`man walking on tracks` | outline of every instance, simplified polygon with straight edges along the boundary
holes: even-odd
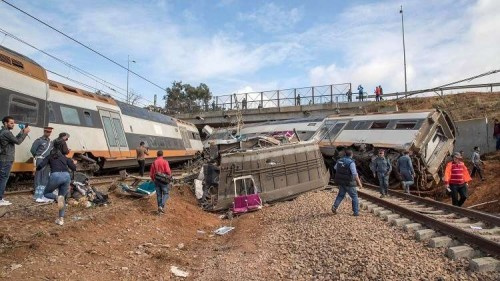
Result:
[[[471,174],[471,177],[474,177],[476,173],[476,171],[479,175],[481,180],[484,181],[482,166],[484,164],[482,160],[480,158],[480,150],[478,146],[474,147],[474,151],[471,158],[471,163],[472,161],[473,166]]]
[[[33,156],[34,165],[35,167],[42,162],[45,157],[49,154],[53,146],[51,142],[50,138],[53,128],[51,127],[45,127],[44,130],[43,136],[35,140],[33,143],[30,151]],[[52,201],[52,200],[44,197],[43,194],[46,187],[48,183],[50,175],[50,168],[46,166],[40,170],[36,170],[35,174],[34,187],[34,198],[36,202],[40,203],[44,203]]]
[[[332,207],[332,211],[335,215],[339,206],[344,198],[346,193],[348,193],[352,200],[352,208],[354,216],[359,216],[359,211],[358,198],[356,188],[356,182],[362,189],[362,184],[357,173],[356,167],[353,159],[352,158],[353,154],[352,150],[345,150],[345,156],[339,160],[337,162],[334,167],[336,171],[335,176],[335,182],[339,187],[339,192],[336,198]]]
[[[462,157],[459,152],[455,152],[452,156],[453,160],[447,163],[445,170],[445,188],[451,192],[452,204],[456,206],[462,206],[467,198],[467,194],[468,182],[472,180],[465,164],[461,161]],[[458,199],[458,195],[460,195],[460,199]]]
[[[150,155],[148,154],[148,150],[145,146],[145,142],[141,141],[140,144],[140,146],[136,148],[137,159],[139,166],[139,173],[141,177],[144,177],[145,163],[145,155]]]
[[[157,153],[157,159],[153,163],[150,170],[150,176],[155,184],[156,189],[158,210],[158,216],[164,213],[165,204],[168,198],[169,192],[169,187],[171,180],[171,171],[168,163],[163,157],[163,151],[159,150]]]
[[[0,132],[0,206],[7,206],[12,204],[8,201],[3,199],[3,197],[12,166],[14,162],[15,156],[15,145],[18,145],[22,143],[30,131],[32,129],[26,125],[15,137],[11,131],[15,125],[14,118],[10,116],[6,116],[2,120],[3,125]]]
[[[371,169],[375,178],[378,178],[381,196],[379,197],[383,198],[387,196],[389,181],[389,176],[392,170],[392,166],[389,160],[385,156],[385,151],[382,149],[378,149],[378,156],[372,160]]]
[[[401,182],[404,192],[409,194],[410,193],[409,189],[410,185],[414,184],[414,177],[415,173],[413,168],[411,159],[408,150],[404,150],[403,154],[398,160],[398,170],[401,176],[402,180]]]

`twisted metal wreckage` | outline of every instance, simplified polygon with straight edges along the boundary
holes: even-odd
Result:
[[[424,110],[420,111],[380,113],[357,115],[333,115],[323,119],[303,119],[269,122],[245,125],[240,128],[224,128],[213,131],[211,135],[204,143],[210,159],[209,163],[203,165],[196,188],[199,203],[205,210],[216,211],[230,208],[234,198],[240,193],[258,192],[264,202],[292,199],[302,193],[324,187],[328,183],[334,162],[342,155],[342,150],[349,148],[353,150],[358,170],[364,181],[376,183],[369,165],[379,149],[385,149],[387,157],[395,168],[397,160],[404,150],[410,151],[416,175],[414,192],[418,194],[432,194],[441,180],[444,165],[448,157],[453,151],[456,131],[453,121],[446,112],[439,110]],[[256,185],[249,190],[244,181],[234,188],[233,178],[252,175]],[[400,176],[394,168],[390,177],[392,183],[399,182]]]

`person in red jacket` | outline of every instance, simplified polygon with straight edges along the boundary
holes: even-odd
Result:
[[[164,207],[169,195],[169,191],[170,183],[166,178],[171,176],[171,172],[168,161],[163,158],[163,151],[159,150],[157,153],[157,158],[151,166],[150,171],[150,177],[155,184],[157,197],[158,213],[160,215],[164,213]]]
[[[445,188],[449,189],[451,193],[452,200],[452,204],[461,207],[467,198],[467,194],[468,182],[471,181],[471,177],[467,168],[463,162],[461,161],[462,157],[459,152],[455,152],[452,156],[453,160],[447,163],[445,170]],[[458,195],[460,195],[460,199],[458,199]]]

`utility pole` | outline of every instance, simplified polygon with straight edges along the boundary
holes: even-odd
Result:
[[[402,26],[402,36],[403,46],[404,64],[404,70],[405,88],[405,96],[406,98],[407,90],[407,79],[406,62],[405,44],[404,29],[404,17],[402,5],[401,4],[400,10]]]
[[[129,104],[130,104],[129,86],[129,70],[130,62],[130,57],[128,54],[127,65],[127,76],[126,93],[126,103]],[[136,61],[134,60],[131,61],[134,63],[136,63]]]

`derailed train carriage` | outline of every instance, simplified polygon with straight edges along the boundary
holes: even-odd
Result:
[[[370,168],[371,161],[377,154],[378,149],[385,149],[387,158],[392,162],[393,168],[391,182],[396,182],[399,178],[396,167],[397,160],[404,150],[410,151],[416,175],[415,186],[418,191],[429,192],[440,183],[443,172],[444,165],[448,155],[452,153],[454,148],[456,129],[452,120],[446,112],[439,110],[423,110],[421,111],[380,113],[364,115],[344,116],[330,116],[324,120],[314,137],[319,144],[322,153],[327,160],[336,160],[340,155],[340,151],[349,148],[353,149],[359,172],[365,181],[378,183],[373,177]]]
[[[156,150],[163,150],[165,158],[171,161],[187,161],[203,151],[203,147],[198,130],[193,124],[115,100],[111,97],[90,92],[48,79],[45,69],[34,61],[14,51],[0,46],[0,116],[13,116],[16,122],[28,124],[31,128],[31,139],[27,138],[17,147],[12,172],[17,175],[31,175],[33,170],[32,156],[29,151],[33,141],[42,135],[44,126],[54,127],[53,138],[63,131],[69,133],[68,146],[72,149],[69,156],[81,160],[78,165],[79,170],[88,170],[123,168],[137,165],[135,149],[142,140],[151,149],[145,163],[151,163],[156,157]],[[16,127],[12,132],[16,135],[20,129]]]

